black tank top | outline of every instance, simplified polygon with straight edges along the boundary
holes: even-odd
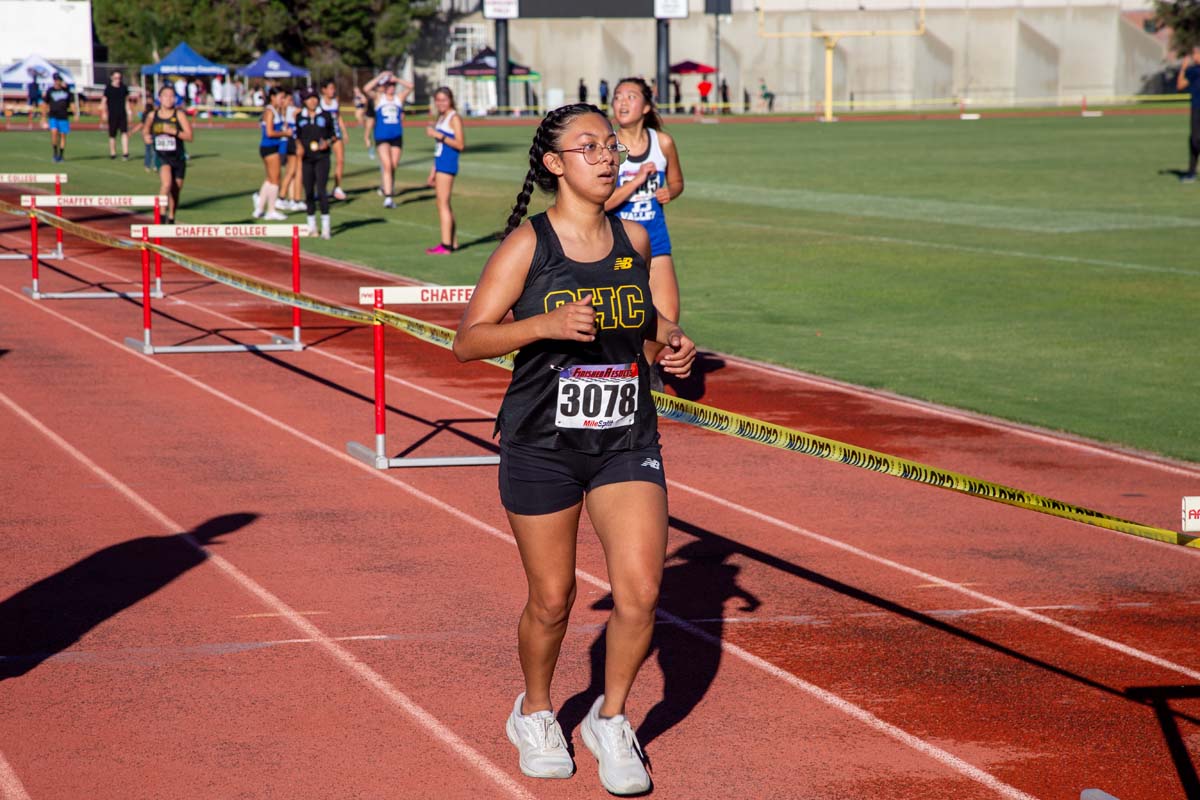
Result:
[[[325,139],[332,140],[336,137],[336,128],[331,114],[320,109],[310,117],[306,110],[297,115],[296,122],[296,137],[300,146],[303,150],[304,158],[308,160],[318,160],[324,158],[329,158],[331,150],[327,149],[320,149],[320,142]]]
[[[182,158],[184,153],[184,142],[178,135],[180,128],[178,117],[179,112],[178,108],[173,108],[170,116],[166,118],[159,117],[157,110],[152,112],[150,130],[154,151],[161,156]]]
[[[654,335],[657,323],[648,283],[648,266],[626,236],[619,217],[608,215],[614,241],[612,251],[602,260],[586,263],[568,259],[545,213],[529,218],[536,235],[536,247],[521,295],[513,308],[514,319],[520,320],[542,314],[591,293],[599,331],[594,341],[541,340],[522,348],[516,356],[514,374],[498,415],[497,426],[503,441],[539,447],[591,453],[644,447],[657,441],[657,417],[650,391],[648,366],[643,353],[643,340]]]

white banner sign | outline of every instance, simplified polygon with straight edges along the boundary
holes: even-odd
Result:
[[[359,304],[374,305],[375,291],[380,288],[383,293],[383,304],[424,304],[447,303],[465,303],[470,300],[475,286],[390,286],[386,287],[359,287]]]
[[[68,174],[42,173],[0,173],[0,183],[11,184],[22,184],[53,183],[57,182],[63,184],[68,182]]]
[[[516,19],[519,15],[519,0],[483,0],[483,16],[488,19]]]
[[[151,238],[185,239],[190,238],[226,239],[243,238],[262,238],[291,237],[296,234],[303,235],[307,233],[307,226],[292,225],[242,224],[177,225],[130,225],[130,236],[135,239],[142,239],[144,234]]]
[[[69,207],[110,207],[125,208],[142,207],[151,208],[157,203],[163,210],[167,208],[167,196],[116,195],[94,196],[44,194],[46,195],[21,195],[20,204],[24,208]]]
[[[688,0],[655,0],[654,5],[654,16],[658,19],[686,19],[688,16]]]

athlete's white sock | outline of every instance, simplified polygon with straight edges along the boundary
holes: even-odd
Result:
[[[279,189],[278,185],[267,182],[266,181],[260,194],[260,201],[262,202],[264,213],[269,213],[275,209],[275,202],[278,197]]]
[[[321,235],[325,238],[331,238],[331,218],[329,214],[321,214]]]
[[[316,222],[316,215],[307,215],[306,219],[307,221],[307,227],[309,231],[310,235],[315,235],[317,231]]]

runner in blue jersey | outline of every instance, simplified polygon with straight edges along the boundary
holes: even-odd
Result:
[[[459,169],[459,156],[466,146],[463,122],[457,112],[452,91],[447,87],[441,87],[434,91],[434,109],[438,115],[436,121],[426,128],[426,135],[435,139],[434,160],[426,185],[435,187],[441,237],[439,245],[425,249],[427,255],[447,255],[457,249],[456,225],[450,200],[454,181]]]
[[[663,131],[661,120],[654,106],[650,86],[642,78],[625,78],[618,83],[612,98],[612,111],[618,125],[617,132],[620,142],[629,148],[629,157],[621,167],[617,187],[605,208],[625,219],[638,222],[648,230],[651,243],[650,282],[655,308],[668,318],[678,321],[680,316],[680,298],[671,245],[663,207],[683,192],[684,180],[675,144],[671,136]],[[653,363],[661,348],[656,343],[648,342],[646,352],[648,360]]]
[[[603,547],[614,608],[606,627],[605,687],[579,725],[583,742],[597,758],[602,786],[615,795],[641,794],[652,788],[633,727],[625,715],[626,702],[650,644],[665,556],[668,522],[666,485],[643,344],[652,339],[667,348],[660,362],[669,374],[688,376],[696,348],[674,321],[655,313],[649,294],[650,241],[644,228],[605,212],[624,152],[607,118],[595,105],[575,104],[552,110],[538,127],[529,151],[529,168],[502,241],[488,261],[459,326],[453,350],[462,362],[517,352],[513,376],[497,421],[501,436],[500,491],[528,582],[528,596],[518,627],[518,647],[525,689],[514,701],[504,727],[527,777],[568,778],[574,770],[565,735],[553,713],[550,688],[576,592],[576,541],[583,504]],[[549,210],[522,223],[535,186],[556,196]]]
[[[363,87],[363,93],[374,101],[375,126],[374,133],[381,174],[381,191],[384,197],[384,208],[394,208],[392,196],[394,187],[394,174],[402,155],[403,137],[403,107],[405,100],[412,90],[413,84],[399,79],[389,71],[383,71]]]
[[[259,190],[253,194],[253,217],[277,221],[283,220],[287,217],[275,209],[275,204],[279,196],[282,158],[279,145],[292,135],[287,128],[283,106],[285,92],[278,88],[271,88],[268,92],[260,123],[260,135],[259,152],[264,164],[265,178]]]

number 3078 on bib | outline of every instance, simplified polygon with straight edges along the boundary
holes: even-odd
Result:
[[[638,364],[631,363],[614,365],[580,365],[563,369],[559,376],[556,426],[561,428],[606,429],[631,425],[634,421],[638,399]]]

